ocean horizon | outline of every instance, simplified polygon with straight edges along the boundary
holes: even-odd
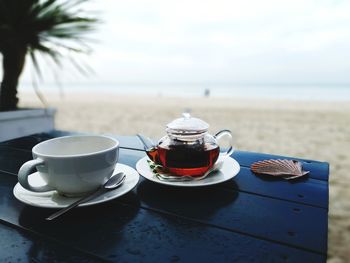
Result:
[[[125,83],[107,84],[97,84],[91,83],[87,84],[77,83],[75,84],[38,84],[39,88],[42,93],[49,92],[62,92],[66,94],[78,92],[94,93],[98,92],[105,93],[111,93],[127,95],[143,95],[171,97],[201,97],[205,96],[256,99],[300,100],[323,101],[350,101],[350,84],[326,84],[309,84],[305,85],[301,84],[245,84],[174,84],[129,84]],[[27,92],[34,90],[31,84],[25,83],[19,85],[19,91]]]

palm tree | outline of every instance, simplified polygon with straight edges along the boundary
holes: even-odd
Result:
[[[27,53],[29,54],[37,72],[40,74],[40,70],[37,59],[37,54],[47,55],[52,58],[57,65],[60,65],[61,59],[65,57],[62,50],[85,53],[91,51],[86,44],[85,34],[93,30],[98,19],[81,16],[82,11],[78,8],[85,0],[0,0],[0,53],[2,53],[3,74],[0,91],[0,111],[11,110],[16,109],[18,101],[17,94],[17,87],[20,75],[24,67]]]

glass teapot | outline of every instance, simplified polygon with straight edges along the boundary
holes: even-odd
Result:
[[[182,118],[175,119],[166,126],[166,131],[167,135],[160,139],[157,145],[152,147],[147,147],[146,152],[150,159],[157,164],[162,166],[172,174],[180,176],[201,176],[211,169],[220,156],[228,156],[233,153],[234,150],[232,146],[232,136],[230,130],[222,130],[213,135],[208,133],[209,124],[200,119],[191,117],[190,113],[184,113]],[[226,152],[221,153],[218,141],[224,137],[228,137],[230,142],[230,146]],[[142,137],[140,137],[145,146],[147,145]]]

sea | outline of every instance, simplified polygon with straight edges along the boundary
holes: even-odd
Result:
[[[301,85],[291,84],[222,84],[217,83],[209,84],[161,84],[157,83],[153,84],[132,84],[128,83],[96,84],[76,83],[74,84],[40,84],[40,91],[45,94],[45,92],[62,92],[66,94],[78,92],[91,93],[111,93],[129,95],[143,95],[171,97],[226,97],[234,98],[291,100],[330,101],[350,101],[350,84],[326,84]],[[34,89],[31,84],[25,83],[20,85],[19,91],[29,91]]]

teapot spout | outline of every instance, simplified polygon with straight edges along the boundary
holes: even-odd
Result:
[[[142,143],[144,147],[144,149],[148,157],[155,163],[160,165],[159,155],[158,150],[158,148],[151,139],[147,137],[140,134],[137,134],[138,139],[139,138]]]
[[[156,164],[159,165],[161,165],[159,158],[159,153],[157,147],[152,148],[147,150],[146,151],[147,156]]]

